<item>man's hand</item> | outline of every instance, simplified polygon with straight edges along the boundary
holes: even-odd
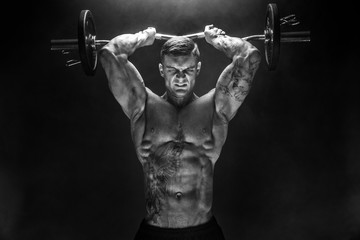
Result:
[[[225,34],[225,32],[221,29],[214,27],[214,25],[207,25],[206,27],[205,25],[204,36],[205,34],[205,39],[208,43],[212,45],[214,44],[214,40],[220,36],[224,36]]]
[[[139,41],[140,39],[142,43],[141,46],[148,46],[153,44],[155,40],[156,30],[154,27],[148,27],[148,28],[144,30],[137,33],[139,38]]]

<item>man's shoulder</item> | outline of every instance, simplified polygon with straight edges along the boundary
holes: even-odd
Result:
[[[153,91],[146,87],[147,100],[146,101],[145,108],[151,108],[162,109],[173,108],[173,106],[162,97],[155,93]]]
[[[157,103],[161,102],[165,102],[163,98],[157,94],[155,93],[150,89],[146,87],[145,88],[147,96],[147,102],[157,102]]]
[[[212,103],[214,99],[215,89],[211,89],[209,92],[199,97],[194,101],[192,102],[195,104],[201,104]]]

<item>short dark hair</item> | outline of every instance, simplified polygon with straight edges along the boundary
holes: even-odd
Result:
[[[200,56],[200,52],[199,51],[198,46],[192,39],[185,37],[180,36],[178,37],[174,37],[166,41],[162,47],[160,54],[161,62],[163,62],[165,54],[166,55],[181,56],[190,55],[194,56],[196,59],[196,61],[199,61]]]

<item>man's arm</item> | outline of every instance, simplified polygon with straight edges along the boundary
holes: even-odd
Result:
[[[215,94],[215,105],[216,111],[228,121],[232,119],[248,94],[255,74],[259,66],[261,59],[259,51],[252,45],[248,42],[239,38],[226,36],[222,30],[214,27],[211,24],[205,27],[205,40],[223,53],[232,60],[231,64],[227,66],[220,76],[216,85]]]
[[[107,76],[110,89],[114,96],[121,106],[125,114],[131,119],[135,117],[144,110],[146,98],[146,92],[143,80],[140,74],[132,63],[127,59],[136,49],[153,44],[155,37],[156,30],[153,28],[149,28],[135,34],[126,34],[120,35],[114,38],[99,51],[99,57],[103,68]]]

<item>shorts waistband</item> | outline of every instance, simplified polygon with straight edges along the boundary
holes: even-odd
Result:
[[[141,229],[146,231],[147,230],[152,231],[150,232],[172,233],[176,234],[187,233],[191,232],[192,233],[202,232],[215,227],[219,227],[219,226],[214,216],[212,216],[210,220],[205,223],[199,225],[181,228],[164,228],[151,225],[147,223],[146,222],[144,218],[142,222],[141,223]]]

